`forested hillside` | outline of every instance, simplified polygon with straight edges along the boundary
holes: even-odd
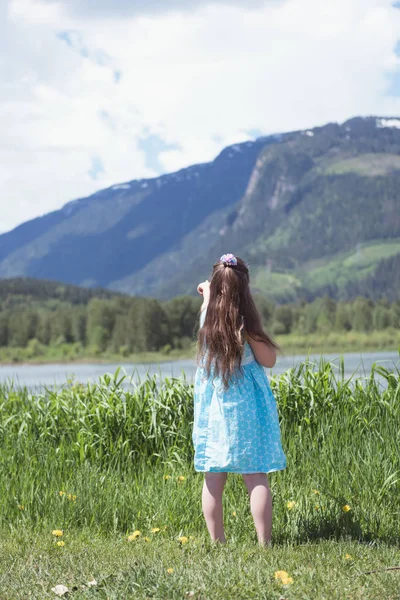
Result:
[[[72,285],[67,285],[58,282],[45,280],[38,280],[30,278],[16,278],[14,279],[6,279],[0,280],[0,306],[3,310],[23,304],[25,307],[38,305],[43,306],[53,306],[58,304],[75,305],[87,304],[93,298],[110,299],[118,296],[121,294],[100,288],[90,289]]]
[[[193,345],[195,338],[201,301],[200,297],[183,296],[162,302],[151,298],[131,297],[100,290],[80,290],[74,286],[39,281],[19,280],[0,281],[0,361],[2,356],[1,349],[7,349],[6,358],[17,361],[47,355],[49,347],[57,350],[57,355],[69,358],[88,356],[100,356],[104,353],[112,353],[123,357],[146,352],[162,352],[167,355],[176,350],[190,350],[190,356],[194,356]],[[318,334],[325,338],[331,331],[339,335],[348,332],[393,332],[391,345],[399,343],[398,332],[400,325],[400,301],[392,303],[383,300],[375,303],[363,298],[357,298],[351,302],[337,302],[327,297],[320,298],[311,303],[277,305],[267,300],[264,296],[256,295],[256,301],[262,314],[265,327],[275,336]]]
[[[370,117],[352,119],[340,125],[333,123],[311,129],[267,137],[227,148],[211,163],[195,166],[151,180],[140,180],[112,186],[89,197],[71,202],[61,210],[31,221],[0,237],[0,277],[28,276],[62,281],[92,288],[100,286],[130,294],[137,294],[165,299],[184,294],[194,295],[197,282],[209,275],[212,263],[224,252],[235,252],[250,263],[254,286],[270,299],[281,303],[304,299],[308,301],[324,294],[344,300],[363,294],[374,300],[385,297],[394,302],[400,295],[398,264],[400,253],[400,119]]]

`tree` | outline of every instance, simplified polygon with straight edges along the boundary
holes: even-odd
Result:
[[[381,304],[377,304],[373,310],[373,330],[380,330],[385,329],[390,326],[391,320],[391,314],[390,310],[385,306]]]
[[[164,308],[169,324],[170,337],[174,346],[177,346],[182,338],[193,338],[196,324],[198,317],[201,304],[201,298],[186,296],[179,296],[165,303]]]
[[[156,299],[138,299],[132,306],[129,314],[130,322],[130,337],[133,349],[138,352],[147,351],[156,351],[160,349],[168,343],[169,335],[169,325],[167,315],[161,304]]]
[[[400,330],[400,300],[397,300],[399,301],[393,303],[390,309],[390,323],[392,327],[399,328]]]
[[[108,301],[95,298],[89,302],[87,310],[87,338],[90,345],[97,345],[100,338],[101,340],[101,346],[107,346],[111,338],[115,320],[115,312],[113,309],[112,304]]]
[[[271,324],[273,318],[275,307],[273,303],[269,300],[260,294],[256,294],[254,298],[256,305],[262,317],[263,323],[265,328],[268,328]]]
[[[118,314],[116,317],[112,335],[111,345],[114,352],[119,353],[122,348],[126,348],[131,351],[131,342],[129,334],[129,319],[126,315]]]
[[[25,347],[28,341],[28,332],[23,317],[22,319],[23,314],[22,311],[13,310],[10,315],[8,320],[9,332],[9,345],[15,347]]]
[[[70,343],[73,341],[72,329],[71,308],[58,308],[55,312],[51,314],[51,341],[59,343],[61,342]]]
[[[347,331],[351,330],[352,326],[351,321],[351,315],[349,309],[348,304],[340,301],[337,305],[335,319],[335,329],[339,331]]]
[[[75,342],[79,342],[83,345],[86,345],[86,339],[87,317],[87,312],[86,307],[77,307],[72,310],[71,319],[72,317],[72,337]]]
[[[373,305],[371,301],[363,297],[359,297],[353,302],[352,306],[353,320],[352,318],[353,327],[356,331],[367,332],[372,329],[372,307]]]
[[[39,322],[39,317],[37,312],[31,309],[23,311],[23,316],[22,318],[26,332],[27,338],[28,340],[33,339],[37,337],[37,330]]]
[[[293,320],[293,316],[292,309],[286,305],[282,305],[284,306],[279,306],[275,309],[274,316],[275,325],[274,328],[275,333],[282,333],[286,334],[290,333],[292,326]]]
[[[8,344],[8,317],[7,313],[3,312],[4,313],[0,313],[0,347],[9,345]]]
[[[318,307],[317,326],[317,330],[321,332],[326,333],[333,330],[335,322],[336,310],[336,302],[331,298],[325,295],[323,298],[316,301]]]
[[[37,338],[41,344],[49,345],[51,340],[51,318],[48,312],[42,312],[39,317],[39,322],[37,330]]]

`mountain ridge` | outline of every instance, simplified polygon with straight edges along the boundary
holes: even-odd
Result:
[[[372,274],[380,261],[392,258],[393,242],[400,239],[400,121],[396,117],[356,117],[341,124],[331,123],[310,129],[267,136],[225,148],[212,162],[195,165],[152,179],[141,179],[113,185],[90,196],[69,202],[59,210],[28,222],[0,236],[0,278],[26,276],[57,280],[88,287],[106,287],[120,292],[168,298],[181,293],[193,293],[197,278],[206,276],[216,258],[226,250],[245,255],[253,269],[256,285],[276,301],[292,300],[300,296],[310,298],[328,289],[339,298],[348,292],[351,279],[358,274],[356,262],[353,271],[347,269],[349,280],[325,279],[323,285],[318,285],[318,275],[307,267],[311,260],[323,258],[328,265],[344,252],[355,251],[358,245],[367,245],[370,260],[360,279],[368,277],[369,294],[374,287]],[[300,281],[290,292],[281,293],[275,283],[268,285],[269,273],[271,282],[291,278]],[[386,253],[380,246],[390,243],[392,247]],[[400,293],[388,284],[391,295]],[[370,249],[371,242],[375,243],[376,251]]]

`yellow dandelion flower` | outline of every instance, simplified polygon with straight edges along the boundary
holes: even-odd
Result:
[[[170,575],[171,574],[174,572],[174,569],[172,568],[168,568],[167,571]]]
[[[296,503],[295,501],[289,501],[289,503],[288,501],[286,505],[288,509],[288,510],[292,510],[295,507]]]
[[[182,476],[180,476],[177,478],[179,482],[181,482],[185,481],[186,477],[181,475]]]
[[[284,585],[288,585],[293,583],[293,578],[289,576],[289,575],[286,571],[280,570],[282,571],[277,571],[274,573],[275,579]]]
[[[346,513],[350,511],[351,509],[351,507],[347,504],[343,506],[343,511]]]
[[[72,501],[76,501],[77,496],[72,494],[68,494],[67,499],[68,497],[68,500]]]
[[[344,560],[351,560],[353,559],[352,555],[351,555],[347,553],[346,553],[344,558],[346,559]]]
[[[63,535],[63,530],[53,530],[52,532],[52,536],[53,535],[57,537],[62,537]]]
[[[64,541],[58,541],[57,544],[57,546],[62,547],[64,547],[65,543]]]
[[[164,475],[164,480],[168,480],[172,477],[170,475]]]
[[[25,508],[24,505],[18,505],[18,509],[22,511],[26,509]]]
[[[319,495],[320,493],[317,489],[313,489],[312,491],[315,495]]]
[[[320,508],[320,506],[319,505],[315,505],[315,510],[319,510]]]
[[[236,511],[232,511],[232,516],[236,517],[237,515]]]
[[[156,528],[152,528],[151,532],[154,533],[156,533],[160,531],[160,528],[154,527]]]
[[[144,539],[143,537],[144,541],[149,542],[151,541],[149,537],[144,537]]]
[[[65,491],[64,491],[59,491],[59,496],[61,497],[67,494],[66,493]]]
[[[177,540],[182,544],[184,544],[188,542],[188,538],[184,536],[182,536]]]
[[[278,580],[282,578],[283,577],[288,577],[288,573],[286,571],[280,570],[281,571],[276,571],[274,574],[275,579]]]
[[[135,530],[132,534],[127,537],[128,541],[130,541],[130,542],[134,540],[138,537],[141,536],[141,532],[139,530]]]

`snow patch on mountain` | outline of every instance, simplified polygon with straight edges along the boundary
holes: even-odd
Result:
[[[376,126],[379,128],[393,128],[400,129],[400,119],[392,118],[384,119],[386,118],[379,118],[381,119],[377,119]]]
[[[128,183],[124,184],[119,184],[112,186],[111,190],[123,190],[130,189],[130,184],[126,184]]]

